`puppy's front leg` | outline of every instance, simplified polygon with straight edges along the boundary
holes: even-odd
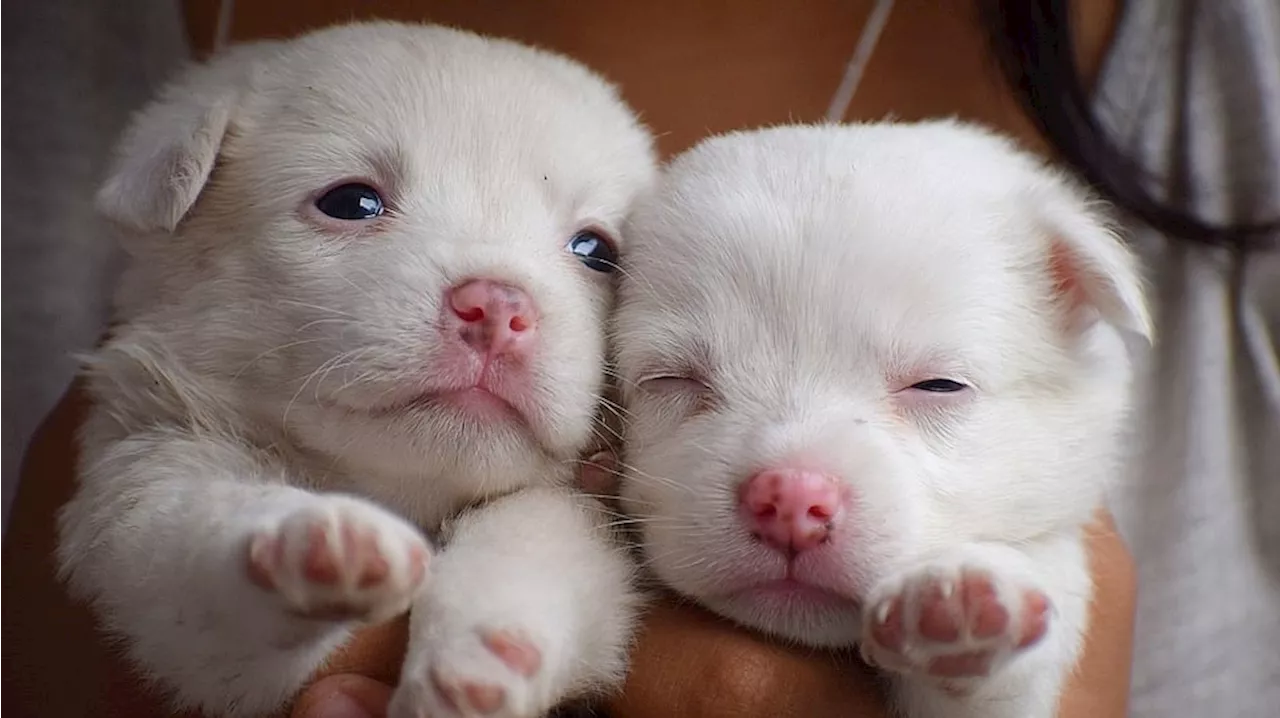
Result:
[[[344,639],[353,620],[383,620],[405,610],[424,574],[427,547],[418,530],[373,504],[353,497],[316,494],[286,485],[283,472],[264,463],[234,440],[188,434],[176,429],[155,431],[90,446],[81,486],[60,517],[59,566],[76,594],[92,601],[105,629],[124,640],[130,656],[180,704],[218,716],[255,716],[274,710],[297,690],[332,649]]]
[[[394,718],[447,718],[451,716],[504,716],[522,718],[540,716],[565,698],[610,686],[622,676],[637,598],[631,587],[631,567],[623,550],[611,540],[603,505],[563,489],[531,489],[504,497],[459,519],[442,553],[434,560],[432,580],[413,606],[409,649],[390,715]]]
[[[864,616],[862,650],[868,661],[898,675],[895,685],[901,711],[907,718],[1053,718],[1064,680],[1077,661],[1085,630],[1092,587],[1082,540],[1078,535],[1057,537],[1044,542],[1015,547],[999,544],[967,544],[919,562],[878,585],[870,594]]]

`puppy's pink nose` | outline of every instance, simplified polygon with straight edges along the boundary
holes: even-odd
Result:
[[[455,327],[463,341],[478,352],[489,354],[517,354],[529,351],[535,338],[538,318],[533,301],[521,288],[487,279],[474,279],[453,287],[446,292],[446,324]]]
[[[789,554],[814,548],[826,541],[842,511],[839,481],[833,477],[818,472],[796,469],[770,469],[756,474],[745,482],[740,497],[743,518],[749,530],[770,546]]]

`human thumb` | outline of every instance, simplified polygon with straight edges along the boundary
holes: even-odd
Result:
[[[387,714],[393,688],[386,684],[363,676],[352,674],[340,674],[324,678],[311,685],[299,696],[289,718],[384,718]]]

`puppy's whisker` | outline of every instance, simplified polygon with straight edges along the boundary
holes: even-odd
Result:
[[[362,356],[372,350],[375,347],[366,347],[358,351],[353,355],[346,358],[343,362],[337,363],[329,367],[325,372],[315,383],[313,398],[318,402],[320,389],[329,376],[335,371],[344,370],[359,361]]]
[[[647,473],[623,461],[618,461],[618,475],[641,483],[648,482],[652,485],[662,486],[688,494],[693,494],[693,488],[676,480]]]
[[[387,294],[384,290],[388,286],[384,279],[367,269],[355,269],[362,280],[366,282],[374,288],[377,295],[384,296]],[[369,293],[367,288],[359,286],[348,277],[344,276],[345,280],[354,287],[363,292],[368,296],[375,296]]]
[[[618,500],[618,496],[580,491],[576,491],[576,495],[605,502],[612,502]],[[625,517],[629,515],[610,508],[606,505],[597,505],[593,504],[590,508],[595,512],[610,516],[619,517]]]
[[[594,419],[591,431],[594,437],[604,444],[612,446],[616,443],[621,443],[625,437],[606,422],[598,419]],[[602,433],[601,429],[605,430]]]
[[[590,467],[604,473],[609,476],[621,479],[629,478],[642,485],[649,481],[649,485],[654,485],[659,482],[649,480],[643,477],[631,476],[620,470],[601,465],[583,461],[575,461],[576,464]],[[631,503],[635,503],[645,505],[653,505],[652,502],[642,501],[638,499],[622,499],[616,494],[610,497]]]
[[[643,282],[651,293],[651,296],[658,296],[657,290],[647,279],[643,277],[637,272],[633,272],[625,267],[616,263],[608,262],[607,264],[612,267],[625,278],[639,282]]]
[[[603,525],[609,528],[619,528],[641,526],[649,525],[666,526],[666,522],[636,517],[626,517],[617,519],[607,522]]]
[[[365,351],[362,349],[357,349],[352,351],[339,354],[327,360],[309,374],[299,386],[287,404],[282,415],[282,426],[288,426],[288,418],[294,405],[310,383],[322,375],[331,364],[335,364],[343,362],[348,357],[359,351]]]
[[[333,392],[334,397],[347,390],[372,381],[378,376],[379,372],[374,370],[366,369],[350,379]]]
[[[350,286],[365,297],[371,301],[376,301],[376,299],[369,291],[352,280],[350,277],[345,274],[340,274],[339,277]]]
[[[642,516],[625,513],[612,509],[606,505],[594,507],[593,510],[602,515],[607,516],[625,523],[645,523],[662,524],[671,523],[673,519],[661,516]],[[613,497],[596,494],[580,494],[603,501],[612,501],[617,500],[617,497]]]
[[[358,322],[360,318],[352,314],[328,307],[299,301],[290,299],[279,299],[277,303],[291,305],[318,311],[326,312],[353,320]]]
[[[330,364],[324,371],[321,376],[317,377],[313,383],[313,393],[312,400],[318,403],[320,400],[320,391],[331,374],[336,371],[344,370],[352,365],[354,360],[349,359],[342,362],[334,363]]]
[[[620,404],[611,400],[605,398],[601,398],[600,403],[601,407],[607,410],[619,419],[624,421],[635,416],[632,412]]]
[[[695,556],[691,559],[684,553],[688,550],[683,547],[667,550],[656,554],[644,549],[651,549],[651,545],[639,544],[635,547],[643,550],[643,556],[640,561],[641,567],[650,568],[658,564],[666,565],[678,571],[692,567],[703,560],[700,556]],[[672,566],[669,562],[672,557],[687,556],[684,560]],[[676,525],[671,528],[674,533],[680,529]]]
[[[260,360],[274,353],[305,344],[323,341],[324,338],[314,338],[295,341],[276,346],[261,353],[252,358],[233,374],[232,379],[236,380],[240,378],[242,374]]]
[[[723,451],[718,452],[708,447],[700,441],[690,438],[686,438],[685,443],[686,445],[706,455],[714,457],[719,461],[719,457],[723,455]]]
[[[330,318],[324,318],[313,320],[302,325],[295,329],[293,334],[299,334],[304,332],[311,327],[323,324],[337,324],[349,326],[360,324],[356,321],[345,317],[332,317]]]
[[[645,516],[626,514],[614,514],[618,519],[631,524],[646,524],[678,526],[678,521],[674,518],[662,516]]]
[[[618,502],[622,508],[621,515],[630,516],[637,515],[632,511],[627,511],[626,507],[630,506],[641,507],[651,509],[657,506],[657,502],[631,497],[623,497],[619,495],[610,495],[610,499]]]
[[[637,383],[625,377],[614,367],[610,366],[606,366],[604,370],[605,374],[620,384],[634,388],[638,387]]]
[[[318,368],[309,374],[295,392],[287,403],[281,417],[281,424],[284,428],[288,426],[288,419],[294,405],[312,379],[319,374],[322,369]]]

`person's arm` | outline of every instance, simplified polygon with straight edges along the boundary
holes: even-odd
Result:
[[[1127,715],[1132,662],[1137,592],[1136,568],[1127,546],[1118,532],[1111,514],[1103,510],[1089,528],[1087,543],[1091,573],[1095,586],[1083,655],[1065,690],[1059,710],[1059,718],[1122,718]]]

